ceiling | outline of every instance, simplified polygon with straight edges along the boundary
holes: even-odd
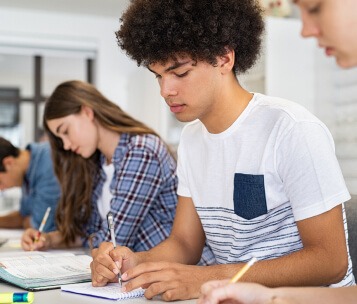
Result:
[[[131,0],[0,0],[0,8],[16,8],[36,10],[52,11],[69,13],[82,14],[119,18],[122,11],[126,8],[130,1]]]

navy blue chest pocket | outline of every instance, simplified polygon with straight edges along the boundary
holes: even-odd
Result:
[[[234,210],[237,215],[245,219],[250,220],[258,217],[262,215],[267,214],[267,208],[265,192],[264,181],[264,175],[254,175],[238,173],[235,173],[234,180],[234,192],[233,196],[234,204]]]

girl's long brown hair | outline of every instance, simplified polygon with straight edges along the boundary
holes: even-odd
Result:
[[[71,151],[64,150],[62,140],[50,132],[46,121],[79,113],[83,105],[89,107],[93,110],[95,119],[105,128],[119,133],[142,134],[153,134],[158,136],[153,130],[128,115],[118,106],[106,98],[91,84],[80,81],[68,81],[59,85],[45,103],[44,116],[44,120],[43,124],[49,139],[52,149],[52,153],[54,164],[54,169],[60,183],[62,193],[56,213],[56,221],[58,229],[61,233],[64,241],[67,245],[75,241],[76,236],[84,236],[84,228],[91,214],[91,201],[94,179],[99,169],[99,151],[97,150],[89,159],[85,159]]]

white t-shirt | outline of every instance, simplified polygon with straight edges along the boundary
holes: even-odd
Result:
[[[102,166],[104,172],[106,176],[106,179],[103,185],[102,191],[102,195],[99,198],[97,202],[98,206],[98,210],[102,220],[106,220],[107,215],[110,210],[110,203],[113,196],[110,191],[110,184],[113,178],[114,171],[114,167],[113,163],[107,164],[104,163]]]
[[[178,153],[178,195],[192,198],[206,234],[207,241],[216,256],[217,263],[230,263],[248,261],[254,254],[259,260],[276,258],[303,248],[295,222],[321,214],[350,199],[334,150],[333,138],[325,125],[303,107],[290,101],[255,93],[253,98],[245,110],[229,128],[220,134],[210,134],[199,120],[186,125],[182,133]],[[350,261],[346,277],[340,283],[332,286],[345,286],[354,283]],[[346,238],[347,229],[345,224]]]

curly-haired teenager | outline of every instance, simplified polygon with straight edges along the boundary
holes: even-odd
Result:
[[[198,297],[201,284],[212,279],[230,278],[254,255],[259,260],[242,279],[271,286],[322,285],[344,286],[355,284],[346,247],[346,227],[343,221],[342,203],[350,198],[335,155],[333,139],[325,125],[303,107],[289,101],[246,91],[239,83],[235,75],[245,71],[253,65],[259,53],[263,22],[258,1],[248,0],[133,0],[122,18],[122,25],[117,34],[119,45],[139,64],[146,66],[156,76],[164,99],[178,120],[188,122],[182,133],[178,153],[178,205],[172,232],[169,238],[149,251],[136,254],[125,248],[111,249],[110,244],[104,244],[93,253],[92,282],[97,287],[115,279],[116,261],[121,265],[124,280],[130,280],[126,286],[127,291],[142,285],[147,288],[145,295],[148,299],[160,293],[165,300],[186,299]],[[204,267],[190,266],[198,261],[206,240],[215,254],[218,265]]]
[[[91,246],[98,247],[102,241],[111,241],[106,216],[109,211],[113,213],[117,245],[125,245],[136,251],[146,250],[158,244],[168,236],[171,230],[177,202],[176,187],[177,189],[176,163],[163,141],[150,129],[140,122],[133,119],[105,97],[92,85],[79,81],[68,81],[59,85],[45,103],[44,124],[52,147],[55,171],[61,184],[62,194],[56,216],[58,230],[47,234],[38,242],[34,242],[37,231],[33,229],[26,230],[22,240],[22,245],[25,250],[56,248],[67,246]]]

